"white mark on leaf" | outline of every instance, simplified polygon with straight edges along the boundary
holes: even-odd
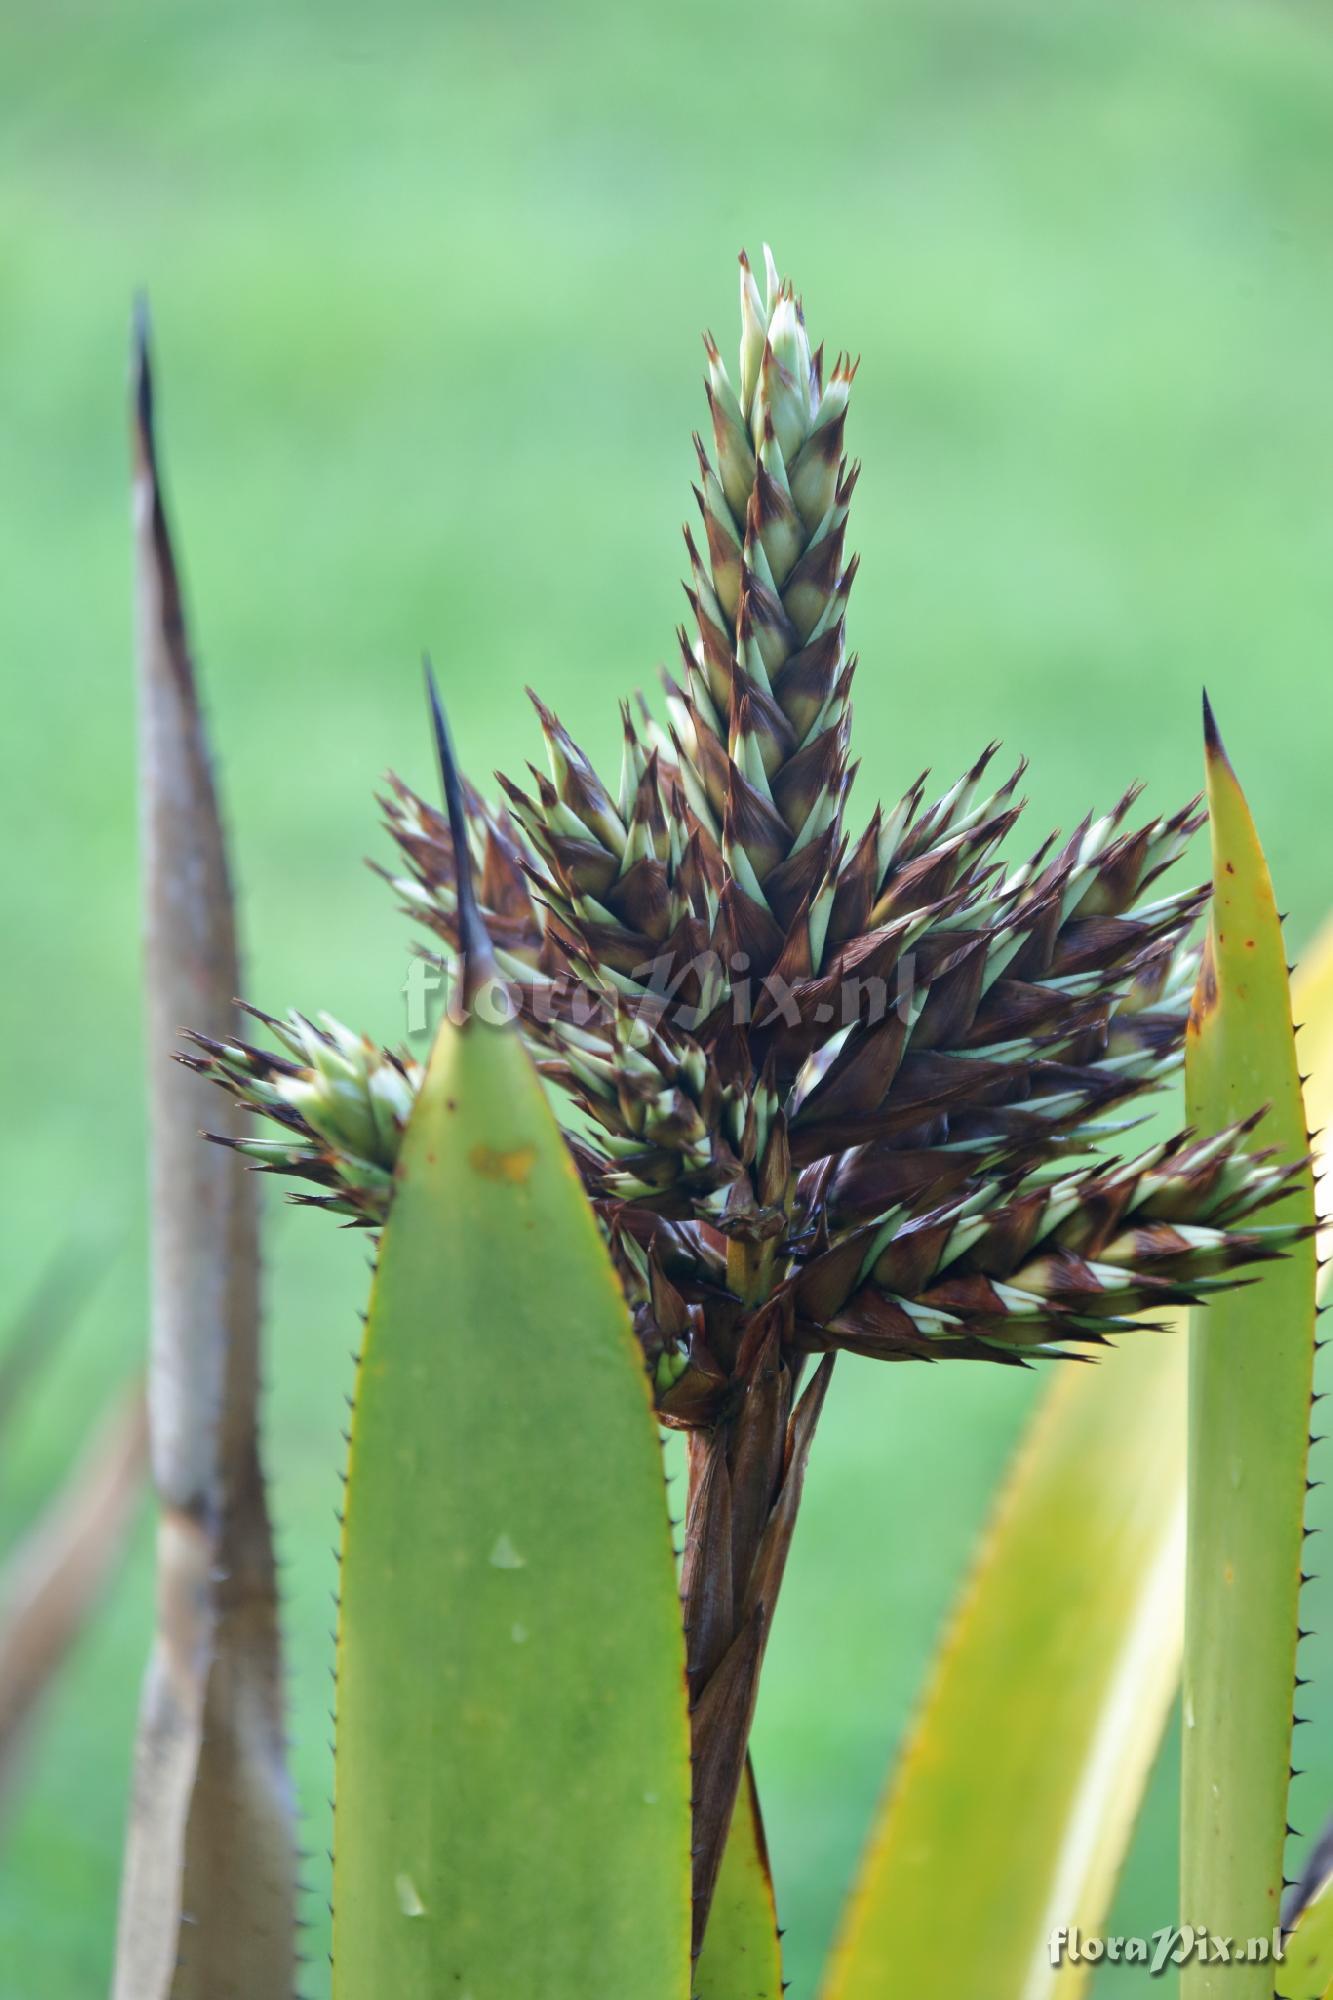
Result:
[[[399,1873],[394,1880],[399,1906],[403,1915],[410,1918],[420,1918],[426,1914],[425,1908],[415,1884],[407,1874]]]

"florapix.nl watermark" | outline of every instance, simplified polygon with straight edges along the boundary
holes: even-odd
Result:
[[[884,1022],[892,1013],[910,1025],[925,996],[918,986],[915,954],[907,950],[897,959],[889,976],[852,971],[836,979],[792,983],[776,968],[755,976],[752,960],[742,951],[724,957],[711,949],[682,960],[668,953],[633,967],[620,994],[630,1014],[652,1022],[669,1015],[672,1025],[688,1034],[725,1008],[733,1025],[745,1027],[758,1020],[795,1027],[812,1022],[829,1031]],[[469,997],[469,1012],[490,1025],[500,1025],[522,1016],[536,1026],[558,1022],[578,1027],[594,1026],[604,1015],[604,997],[596,988],[574,981],[528,981],[521,989],[498,974],[480,981]],[[408,1040],[429,1038],[441,1014],[451,1008],[456,991],[456,971],[442,960],[423,954],[409,959],[403,990]],[[817,985],[817,995],[798,990]]]
[[[1050,1932],[1049,1955],[1051,1966],[1106,1963],[1140,1964],[1147,1968],[1149,1976],[1158,1976],[1189,1961],[1216,1965],[1231,1964],[1280,1963],[1284,1956],[1284,1934],[1279,1926],[1271,1934],[1238,1939],[1215,1933],[1202,1926],[1174,1925],[1158,1927],[1149,1937],[1085,1934],[1076,1927],[1061,1927]]]

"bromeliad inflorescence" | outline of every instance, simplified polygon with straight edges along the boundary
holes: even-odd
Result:
[[[696,437],[701,542],[686,530],[691,615],[661,726],[625,707],[619,780],[603,780],[554,715],[536,703],[550,766],[493,806],[447,771],[470,852],[461,868],[449,818],[395,779],[383,803],[404,863],[399,896],[454,961],[474,898],[511,1006],[538,1063],[568,1108],[568,1142],[622,1274],[663,1422],[689,1432],[690,1478],[683,1577],[695,1752],[696,1944],[701,1934],[741,1774],[760,1665],[798,1505],[805,1460],[835,1355],[1014,1362],[1096,1346],[1147,1309],[1198,1297],[1284,1247],[1291,1232],[1250,1221],[1287,1183],[1288,1169],[1239,1149],[1240,1130],[1199,1144],[1182,1135],[1126,1162],[1114,1151],[1140,1097],[1177,1068],[1195,962],[1188,940],[1204,892],[1153,892],[1198,825],[1193,808],[1133,826],[1134,794],[1017,864],[1000,856],[1019,816],[1022,767],[991,789],[992,746],[946,794],[927,804],[924,777],[861,828],[847,824],[852,678],[844,625],[856,564],[844,546],[856,471],[842,445],[854,364],[810,350],[801,303],[767,254],[764,292],[742,255],[740,372],[735,383],[707,338],[711,451]],[[239,1142],[259,1165],[316,1182],[314,1201],[371,1226],[387,1215],[394,1159],[421,1071],[327,1019],[268,1021],[283,1052],[198,1038],[191,1061],[280,1125],[282,1137]]]

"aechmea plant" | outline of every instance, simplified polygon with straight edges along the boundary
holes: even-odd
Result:
[[[470,853],[458,855],[447,816],[395,779],[383,803],[404,864],[394,886],[447,965],[457,965],[461,907],[483,923],[509,1010],[564,1108],[568,1144],[620,1270],[662,1422],[689,1432],[689,1488],[682,1578],[694,1740],[696,1945],[701,1936],[743,1765],[761,1662],[794,1524],[807,1452],[838,1350],[886,1359],[1025,1361],[1089,1351],[1154,1308],[1197,1299],[1285,1248],[1293,1231],[1252,1220],[1288,1186],[1289,1168],[1242,1148],[1249,1124],[1199,1143],[1182,1134],[1126,1161],[1117,1151],[1143,1096],[1177,1071],[1196,959],[1188,941],[1206,892],[1161,885],[1200,821],[1194,807],[1134,825],[1134,794],[1023,860],[1002,858],[1019,816],[1021,769],[992,784],[993,745],[951,789],[928,803],[924,777],[862,825],[850,825],[852,658],[845,623],[856,564],[845,545],[856,472],[843,447],[854,364],[810,349],[801,302],[765,252],[765,290],[741,256],[741,348],[735,379],[706,339],[711,447],[697,437],[699,534],[686,530],[691,618],[660,724],[624,707],[620,774],[603,779],[551,711],[536,703],[549,764],[490,803],[458,782]],[[261,1167],[305,1176],[318,1203],[373,1227],[389,1212],[397,1145],[422,1074],[412,1058],[374,1048],[333,1020],[270,1022],[281,1051],[198,1038],[194,1062],[283,1129],[239,1144]]]

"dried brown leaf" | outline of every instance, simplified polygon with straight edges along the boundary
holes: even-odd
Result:
[[[0,1801],[9,1788],[35,1711],[81,1631],[121,1553],[143,1483],[147,1459],[147,1426],[143,1392],[137,1387],[127,1396],[122,1394],[94,1434],[63,1486],[12,1553],[0,1578]]]
[[[259,1320],[257,1216],[252,1182],[230,1149],[201,1145],[198,1128],[219,1119],[204,1082],[168,1061],[183,1023],[220,1039],[236,1032],[237,952],[229,872],[156,461],[146,328],[141,317],[135,339],[133,433],[153,1270],[149,1400],[154,1477],[159,1497],[158,1626],[142,1699],[122,1889],[114,2000],[204,2000],[242,1992],[251,2000],[289,2000],[294,1985],[296,1872],[292,1803],[284,1756],[281,1659],[272,1537],[257,1442]]]

